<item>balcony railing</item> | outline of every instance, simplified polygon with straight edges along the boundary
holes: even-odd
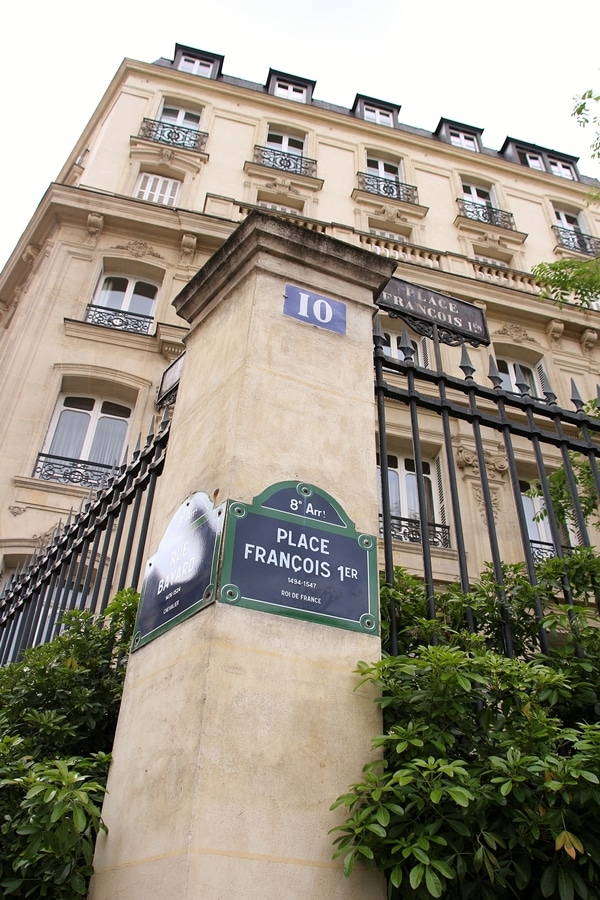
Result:
[[[39,453],[32,477],[42,480],[75,485],[97,489],[105,484],[113,470],[113,466],[57,456],[48,454]]]
[[[385,178],[362,172],[357,172],[359,189],[364,191],[391,199],[399,200],[407,203],[418,204],[418,191],[416,186],[403,183],[398,180]]]
[[[422,544],[420,522],[418,520],[394,516],[392,514],[391,519],[391,535],[394,540],[411,543]],[[428,529],[429,545],[445,549],[451,549],[450,536],[450,530],[449,526],[442,524],[429,522]],[[380,533],[383,533],[382,517],[380,514]]]
[[[93,305],[89,304],[87,308],[85,321],[89,323],[113,329],[140,334],[148,334],[153,321],[153,317]]]
[[[139,136],[150,140],[198,152],[203,152],[209,134],[197,130],[178,126],[166,122],[144,118],[140,129]]]
[[[514,218],[512,213],[479,203],[462,199],[457,199],[460,215],[473,220],[511,230],[515,230]]]
[[[292,174],[316,177],[317,167],[317,161],[303,156],[290,153],[283,152],[276,149],[255,145],[254,150],[254,163],[285,171]]]
[[[555,558],[557,554],[553,543],[535,540],[530,540],[530,544],[533,560],[536,564],[547,559]],[[562,552],[563,556],[568,556],[572,554],[573,548],[568,545],[561,545]]]
[[[557,236],[558,242],[563,248],[580,252],[595,257],[600,256],[600,239],[594,237],[575,230],[559,226],[552,226]]]

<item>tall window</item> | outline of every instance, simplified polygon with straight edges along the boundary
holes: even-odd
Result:
[[[198,130],[200,125],[201,114],[200,112],[172,105],[165,104],[160,115],[160,121],[175,126],[191,129]]]
[[[92,486],[98,486],[106,480],[113,466],[120,465],[132,410],[130,406],[99,397],[80,395],[62,395],[53,416],[44,450],[39,456],[34,475],[44,480]]]
[[[86,312],[86,321],[93,324],[147,335],[153,319],[156,300],[159,288],[156,284],[125,275],[111,274],[102,278],[94,297]]]
[[[520,393],[517,384],[518,377],[516,367],[518,365],[524,380],[528,384],[530,396],[537,398],[544,398],[543,390],[546,384],[546,378],[542,363],[539,362],[533,367],[515,359],[497,358],[496,362],[499,373],[502,380],[500,387],[506,391],[514,393]]]
[[[270,129],[267,135],[266,147],[286,153],[301,156],[304,151],[304,138]]]
[[[367,173],[387,180],[396,181],[401,180],[401,167],[399,163],[379,158],[370,155],[367,159],[366,169]]]
[[[390,499],[390,511],[392,518],[392,535],[395,539],[413,543],[421,543],[419,503],[416,464],[414,458],[388,454],[388,479]],[[430,543],[445,548],[450,548],[449,529],[447,525],[441,473],[441,465],[439,457],[435,460],[423,460],[423,486]]]

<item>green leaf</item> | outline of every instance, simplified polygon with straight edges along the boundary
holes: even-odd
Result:
[[[442,895],[442,884],[437,874],[431,867],[427,867],[425,874],[426,884],[428,890],[431,896],[438,898]]]
[[[83,810],[80,806],[75,806],[73,809],[73,819],[76,830],[80,833],[84,831],[87,825],[87,819],[85,814]]]
[[[392,884],[395,888],[399,888],[402,882],[403,875],[402,868],[402,864],[397,864],[392,870],[390,874],[390,880]]]
[[[411,886],[413,890],[416,890],[422,882],[425,870],[425,866],[423,864],[419,863],[410,870],[409,877],[409,881]]]
[[[385,838],[387,834],[386,829],[377,823],[369,823],[365,828],[380,837]]]
[[[573,900],[574,896],[574,885],[568,872],[564,869],[560,868],[558,872],[557,880],[560,900]]]

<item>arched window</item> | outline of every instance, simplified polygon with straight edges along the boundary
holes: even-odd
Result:
[[[162,273],[156,269],[133,264],[121,263],[124,267],[132,268],[131,272],[106,270],[99,280],[92,302],[87,306],[86,321],[92,324],[140,334],[148,334],[153,321]]]

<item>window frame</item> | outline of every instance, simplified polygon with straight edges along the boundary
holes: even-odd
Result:
[[[479,152],[479,142],[475,133],[449,126],[448,129],[448,136],[449,142],[452,146],[469,150],[472,152]]]
[[[391,110],[376,106],[375,104],[363,103],[363,119],[368,122],[381,125],[388,127],[394,127],[394,115]]]
[[[287,99],[297,102],[306,103],[308,94],[307,86],[289,79],[285,79],[281,77],[276,77],[274,81],[273,91],[274,95],[280,98]]]
[[[46,434],[41,453],[63,459],[107,467],[120,464],[123,451],[127,440],[134,411],[134,404],[121,400],[117,401],[109,396],[76,391],[66,392],[62,391],[57,400]],[[90,414],[89,419],[81,445],[76,455],[67,456],[52,451],[56,442],[63,413],[70,410]],[[94,460],[90,458],[98,432],[98,427],[103,419],[112,419],[126,422],[126,427],[121,436],[119,450],[115,452],[115,457],[109,463],[99,459]],[[119,416],[102,409],[107,404],[111,404],[116,407],[129,410],[129,416]],[[92,410],[87,410],[82,407],[66,404],[66,400],[87,401],[93,401]],[[61,436],[62,441],[66,438]]]
[[[211,78],[214,72],[215,61],[207,57],[195,56],[183,53],[180,58],[178,64],[177,69],[188,74],[198,75],[196,76]],[[193,64],[188,68],[183,64],[189,63]]]
[[[105,309],[130,313],[152,319],[154,317],[161,284],[136,275],[120,271],[104,271],[99,279],[92,301],[93,305]],[[120,306],[115,306],[100,302],[102,295],[105,291],[105,284],[107,279],[125,279],[128,283]],[[136,294],[136,288],[138,284],[143,284],[156,290],[153,300],[150,313],[141,313],[131,309],[133,299]]]
[[[522,373],[531,390],[530,395],[533,399],[544,400],[544,387],[547,382],[544,365],[541,358],[535,363],[528,362],[520,358],[500,353],[495,358],[497,368],[502,381],[500,388],[508,393],[522,396],[516,385],[516,375],[515,366],[519,365]],[[505,366],[512,371],[503,372],[501,366]]]
[[[279,126],[269,125],[267,131],[265,146],[269,149],[275,150],[279,152],[301,157],[305,156],[306,144],[306,135],[296,134],[291,131],[287,131]],[[296,141],[302,145],[300,149],[296,148],[290,148],[290,141]],[[273,142],[273,138],[282,138],[280,147],[277,142]]]
[[[176,208],[182,185],[182,180],[143,171],[139,175],[134,192],[135,199],[142,200],[171,208]],[[169,195],[167,203],[160,199],[161,196],[166,196],[166,191],[163,189],[158,190],[151,187],[151,179],[156,179],[162,187],[168,186]],[[144,187],[144,179],[148,179],[148,184]],[[155,196],[149,196],[147,195],[158,195],[155,200]]]
[[[197,110],[191,107],[186,107],[175,102],[171,103],[168,99],[164,99],[162,103],[161,109],[157,120],[174,127],[183,128],[199,131],[204,108],[200,106]],[[174,121],[168,118],[164,119],[165,110],[175,110],[177,114]],[[187,115],[198,116],[198,124],[186,122],[184,117]]]

